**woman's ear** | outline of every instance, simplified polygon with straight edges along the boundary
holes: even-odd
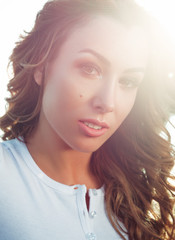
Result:
[[[42,82],[43,69],[41,68],[37,68],[34,73],[34,79],[36,83],[40,86]]]

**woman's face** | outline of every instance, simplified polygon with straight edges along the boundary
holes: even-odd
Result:
[[[147,44],[144,33],[137,27],[126,27],[111,18],[103,17],[98,17],[73,32],[63,44],[55,60],[51,63],[49,63],[44,90],[40,119],[38,128],[47,133],[48,141],[51,139],[62,144],[64,146],[82,152],[92,152],[98,149],[119,127],[131,110],[135,100],[138,88],[143,79],[147,60]],[[38,84],[41,84],[41,75],[36,70],[35,79]]]

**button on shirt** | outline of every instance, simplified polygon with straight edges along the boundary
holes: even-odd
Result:
[[[16,139],[0,143],[0,240],[7,240],[66,240],[120,240],[120,237],[113,228],[108,219],[105,211],[104,198],[104,192],[103,188],[99,189],[89,189],[89,196],[90,200],[89,211],[88,211],[85,197],[87,190],[85,185],[68,186],[57,182],[47,176],[36,164],[32,158],[25,144]]]

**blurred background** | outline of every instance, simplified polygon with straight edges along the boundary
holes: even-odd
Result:
[[[0,117],[5,111],[5,103],[4,98],[7,96],[6,87],[9,77],[7,71],[8,58],[20,34],[21,34],[25,31],[30,31],[34,23],[36,14],[42,7],[46,1],[46,0],[10,0],[0,0],[0,31],[1,35],[0,40]],[[136,2],[144,7],[148,11],[158,19],[162,25],[166,30],[168,36],[174,45],[172,51],[175,51],[175,0],[136,0]],[[170,129],[172,137],[172,141],[175,145],[175,130],[169,124],[168,127]],[[169,71],[169,77],[174,79],[173,72]],[[172,116],[172,119],[175,125],[175,116]]]

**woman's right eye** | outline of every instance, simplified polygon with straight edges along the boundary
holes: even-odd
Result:
[[[92,64],[88,64],[90,63],[86,64],[81,64],[80,69],[82,73],[89,77],[96,78],[101,78],[102,76],[102,74],[100,68]]]

